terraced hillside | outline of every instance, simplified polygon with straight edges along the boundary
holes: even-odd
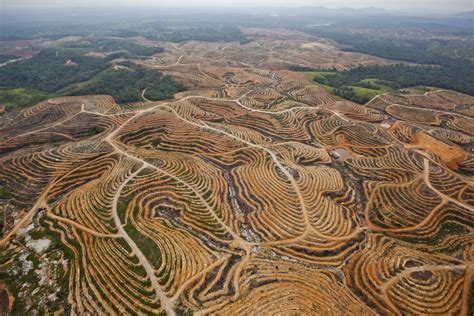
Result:
[[[467,315],[472,301],[474,262],[474,97],[444,90],[381,94],[364,105],[335,100],[325,89],[309,81],[303,74],[284,70],[299,56],[299,64],[309,67],[349,67],[362,62],[390,63],[367,55],[337,52],[330,43],[315,42],[299,34],[269,33],[246,45],[192,42],[180,44],[161,43],[166,51],[135,63],[166,73],[188,88],[167,101],[151,102],[143,95],[143,102],[118,106],[110,96],[61,97],[42,102],[5,119],[0,160],[2,165],[0,184],[4,222],[1,246],[0,311],[9,308],[12,313],[37,312],[83,314],[221,314],[225,315],[266,314],[402,314],[429,315],[438,314]]]

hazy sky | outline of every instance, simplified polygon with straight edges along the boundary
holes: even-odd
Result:
[[[200,0],[196,1],[188,0],[79,0],[0,0],[2,6],[6,7],[29,6],[72,6],[76,7],[93,6],[115,6],[119,5],[124,6],[128,5],[141,6],[163,6],[174,7],[191,6],[196,7],[200,6],[233,7],[284,6],[323,6],[332,8],[349,7],[355,8],[368,7],[377,7],[392,10],[405,10],[424,8],[434,11],[469,11],[474,10],[474,0],[368,0],[301,0],[240,0],[236,1],[228,0]]]

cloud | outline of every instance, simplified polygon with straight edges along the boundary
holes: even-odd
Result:
[[[295,0],[291,1],[277,0],[242,0],[238,1],[228,0],[201,0],[197,1],[185,0],[83,0],[79,2],[70,0],[1,0],[2,6],[9,7],[52,7],[57,6],[78,7],[111,6],[156,6],[179,7],[197,7],[201,6],[222,7],[248,7],[305,6],[324,6],[332,8],[351,7],[351,8],[372,7],[376,7],[394,10],[404,10],[422,8],[434,11],[467,11],[474,10],[474,0],[389,0],[385,1],[377,0],[334,0],[336,1],[322,0],[317,1],[311,0]]]

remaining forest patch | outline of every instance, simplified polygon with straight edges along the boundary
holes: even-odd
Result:
[[[143,95],[146,99],[155,100],[170,98],[175,92],[183,90],[182,86],[160,72],[139,67],[130,62],[120,65],[112,64],[111,61],[119,58],[123,59],[138,58],[142,56],[149,56],[163,51],[163,48],[144,46],[121,40],[99,39],[88,39],[62,44],[61,48],[44,50],[31,58],[8,64],[0,68],[0,104],[4,106],[7,111],[16,108],[22,108],[33,105],[48,98],[61,95],[96,94],[111,94],[118,103],[142,101],[142,92],[146,89]],[[105,54],[101,59],[90,53],[96,52]]]
[[[174,93],[184,90],[183,86],[161,72],[147,69],[129,62],[116,67],[112,67],[107,69],[89,81],[80,85],[72,90],[68,95],[82,95],[103,94],[110,95],[119,103],[135,102],[144,100],[150,100],[154,101],[172,98]]]

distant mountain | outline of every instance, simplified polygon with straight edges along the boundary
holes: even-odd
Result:
[[[474,11],[469,11],[465,12],[462,12],[455,15],[455,17],[462,18],[470,19],[474,19]]]
[[[362,8],[358,9],[352,8],[340,8],[336,9],[319,6],[306,6],[302,7],[273,8],[272,9],[273,12],[277,12],[279,15],[286,16],[290,15],[305,16],[340,16],[338,17],[345,16],[370,15],[388,15],[390,12],[384,9],[373,7]]]

